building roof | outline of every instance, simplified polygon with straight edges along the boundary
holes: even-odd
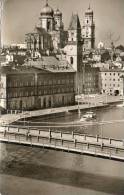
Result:
[[[122,45],[120,45],[115,48],[118,49],[123,52],[124,50],[124,46]]]
[[[43,69],[47,70],[51,72],[75,72],[75,70],[68,64],[66,60],[59,60],[54,56],[42,56],[42,57],[36,60],[30,60],[23,65],[27,66],[26,65],[28,66],[35,67],[39,69]]]
[[[114,69],[116,68],[112,69],[102,68],[100,68],[100,72],[123,72],[124,74],[124,70],[120,69],[122,68],[118,68]]]
[[[71,20],[69,26],[69,30],[74,30],[81,29],[81,27],[79,19],[78,14],[74,14],[74,16],[72,13]]]
[[[41,11],[41,13],[39,14],[44,15],[53,15],[53,11],[54,12],[52,8],[48,5],[48,2],[46,2],[46,4]]]
[[[89,6],[85,13],[86,15],[93,14],[93,10],[91,9],[90,4]]]
[[[62,13],[58,8],[54,11],[54,15],[59,16],[63,15],[62,14]]]

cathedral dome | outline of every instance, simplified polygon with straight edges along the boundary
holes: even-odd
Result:
[[[93,10],[89,7],[91,6],[89,6],[85,13],[86,14],[93,14]]]
[[[46,3],[46,4],[41,11],[41,13],[39,14],[44,15],[53,15],[53,11],[54,12],[52,8],[47,4],[49,3]]]
[[[62,12],[58,9],[57,8],[54,12],[54,15],[61,16],[62,14]]]

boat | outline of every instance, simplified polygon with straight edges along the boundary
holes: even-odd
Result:
[[[90,111],[91,112],[85,112],[87,113],[83,115],[80,120],[81,122],[88,121],[95,119],[96,119],[96,114],[95,113]]]
[[[117,107],[121,107],[119,108],[124,107],[124,103],[120,104],[118,104]]]
[[[124,98],[123,96],[122,98],[119,99],[122,100],[123,100],[122,103],[117,105],[117,107],[121,107],[119,108],[124,107]]]

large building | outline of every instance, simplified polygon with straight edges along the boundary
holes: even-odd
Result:
[[[91,67],[90,65],[86,65],[84,69],[84,81],[83,85],[84,83],[83,87],[84,91],[82,92],[85,94],[95,94],[100,93],[99,77],[99,68],[97,67]]]
[[[123,95],[123,81],[122,76],[124,75],[124,71],[121,69],[108,69],[110,70],[103,68],[101,68],[100,71],[100,77],[99,77],[101,93],[105,93],[111,95]]]
[[[39,22],[38,26],[36,26],[33,32],[29,33],[26,34],[26,38],[27,48],[29,50],[37,50],[41,53],[45,53],[49,51],[49,53],[55,51],[53,52],[57,52],[59,49],[64,47],[66,42],[67,33],[68,32],[64,31],[64,27],[62,19],[62,14],[59,9],[55,10],[55,11],[49,6],[47,2],[46,1],[46,5],[42,8],[40,15]]]
[[[85,14],[84,24],[83,29],[82,29],[79,18],[77,14],[72,14],[69,26],[68,31],[64,31],[64,26],[62,20],[62,13],[57,9],[55,12],[46,2],[46,4],[41,11],[40,16],[40,23],[37,28],[36,26],[33,33],[28,33],[26,36],[27,47],[31,54],[33,53],[35,57],[36,52],[39,52],[38,57],[42,58],[42,57],[46,55],[49,56],[65,53],[65,58],[70,66],[74,69],[76,73],[75,76],[75,85],[76,93],[84,93],[84,76],[83,54],[83,50],[85,47],[85,50],[90,50],[94,48],[95,40],[95,28],[93,16],[93,12],[89,7]]]
[[[89,5],[89,7],[85,13],[85,16],[83,25],[82,30],[82,34],[84,42],[84,47],[83,45],[84,51],[86,50],[90,50],[95,48],[95,29],[94,16],[93,11],[90,7]]]
[[[30,66],[16,67],[4,66],[6,67],[1,67],[0,72],[0,106],[3,108],[10,110],[23,110],[42,109],[56,107],[69,105],[73,105],[75,102],[75,82],[74,77],[75,71],[71,68],[67,67],[63,67],[63,66],[58,68],[54,66],[53,67],[49,67],[49,69],[44,66],[35,67],[30,64]]]

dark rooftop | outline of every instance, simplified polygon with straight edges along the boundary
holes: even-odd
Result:
[[[71,20],[69,26],[69,30],[74,30],[81,29],[81,27],[79,19],[78,14],[74,14],[74,16],[72,13]]]
[[[51,72],[75,72],[75,70],[70,66],[66,60],[59,60],[54,56],[42,56],[42,57],[36,60],[30,60],[23,65],[25,66],[29,66],[34,67],[39,69],[43,69],[47,70]]]

